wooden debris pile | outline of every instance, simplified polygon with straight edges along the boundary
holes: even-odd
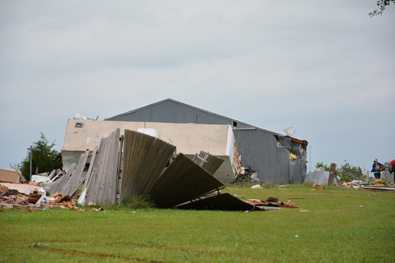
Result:
[[[16,208],[23,211],[40,210],[45,206],[35,205],[44,193],[38,190],[41,188],[27,189],[32,191],[28,194],[24,193],[26,192],[21,193],[22,189],[32,187],[32,186],[24,184],[14,183],[2,183],[0,186],[0,207],[3,207],[7,209],[11,209]],[[11,186],[7,187],[6,185]],[[17,188],[19,189],[12,189]]]
[[[244,165],[241,161],[241,157],[238,153],[237,146],[236,142],[234,142],[234,153],[233,162],[233,166],[235,173],[234,175],[235,177],[236,180],[240,175],[244,174]]]
[[[3,207],[7,209],[11,209],[16,208],[23,211],[42,210],[56,208],[66,208],[76,210],[78,209],[75,204],[75,201],[68,195],[65,196],[61,194],[57,193],[50,196],[45,196],[45,192],[40,188],[27,189],[24,193],[21,193],[21,188],[19,184],[12,183],[11,189],[1,184],[0,185],[0,207]],[[19,190],[13,188],[18,188]]]

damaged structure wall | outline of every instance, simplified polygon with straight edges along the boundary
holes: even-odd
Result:
[[[292,181],[298,183],[303,183],[306,173],[306,151],[300,152],[301,144],[296,142],[291,142],[291,139],[279,133],[264,129],[227,117],[201,109],[171,99],[167,99],[162,101],[121,114],[109,118],[105,121],[128,121],[151,122],[174,123],[185,123],[227,125],[232,125],[235,138],[242,161],[245,166],[257,171],[260,179],[275,183],[283,182],[288,183]],[[298,153],[295,160],[290,160],[290,152]]]
[[[215,173],[214,176],[223,182],[229,183],[234,173],[234,143],[235,139],[232,127],[229,125],[216,125],[172,123],[146,122],[106,121],[84,120],[68,120],[62,151],[62,156],[63,166],[66,172],[72,163],[76,163],[83,152],[87,149],[91,151],[100,144],[101,139],[109,135],[116,129],[120,129],[120,134],[123,135],[125,129],[129,130],[138,131],[142,129],[148,131],[155,132],[157,137],[176,146],[178,151],[182,153],[191,159],[202,150],[207,152],[224,160],[224,161]]]

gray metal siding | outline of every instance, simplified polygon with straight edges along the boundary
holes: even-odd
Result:
[[[295,160],[291,160],[290,163],[290,175],[293,183],[294,182],[298,183],[302,183],[305,181],[306,175],[306,157],[304,156],[300,156],[302,157]]]
[[[278,183],[283,179],[285,184],[289,182],[290,167],[289,164],[289,150],[284,147],[278,147],[276,137],[271,133],[260,130],[234,130],[235,138],[239,148],[239,154],[241,154],[241,158],[243,163],[246,167],[250,166],[254,170],[258,171],[258,177],[262,180]]]
[[[169,100],[162,103],[157,103],[141,108],[137,110],[118,115],[107,119],[111,121],[132,121],[174,123],[185,123],[208,124],[231,125],[236,122],[238,128],[243,128],[254,127],[231,118],[226,117],[202,110],[181,103],[177,103],[171,100]]]

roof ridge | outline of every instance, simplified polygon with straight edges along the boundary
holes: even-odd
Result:
[[[122,116],[147,108],[151,106],[162,104],[168,101],[186,106],[190,108],[202,111],[208,113],[213,114],[217,116],[222,117],[233,120],[239,123],[241,123],[252,128],[255,128],[261,130],[266,131],[280,135],[284,136],[283,134],[270,130],[259,127],[236,119],[232,118],[213,112],[188,104],[169,98],[165,99],[157,102],[146,105],[133,110],[109,117],[107,120],[110,120],[114,118]]]

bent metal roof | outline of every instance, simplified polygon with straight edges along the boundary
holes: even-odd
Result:
[[[277,132],[255,126],[235,119],[222,115],[202,109],[191,105],[174,100],[169,98],[161,101],[144,106],[139,108],[115,115],[106,119],[107,120],[111,120],[116,119],[119,117],[131,114],[148,108],[154,106],[166,103],[172,103],[184,106],[184,107],[196,110],[207,113],[211,115],[216,116],[230,120],[244,125],[244,126],[273,133],[273,134],[282,135],[282,134]]]

